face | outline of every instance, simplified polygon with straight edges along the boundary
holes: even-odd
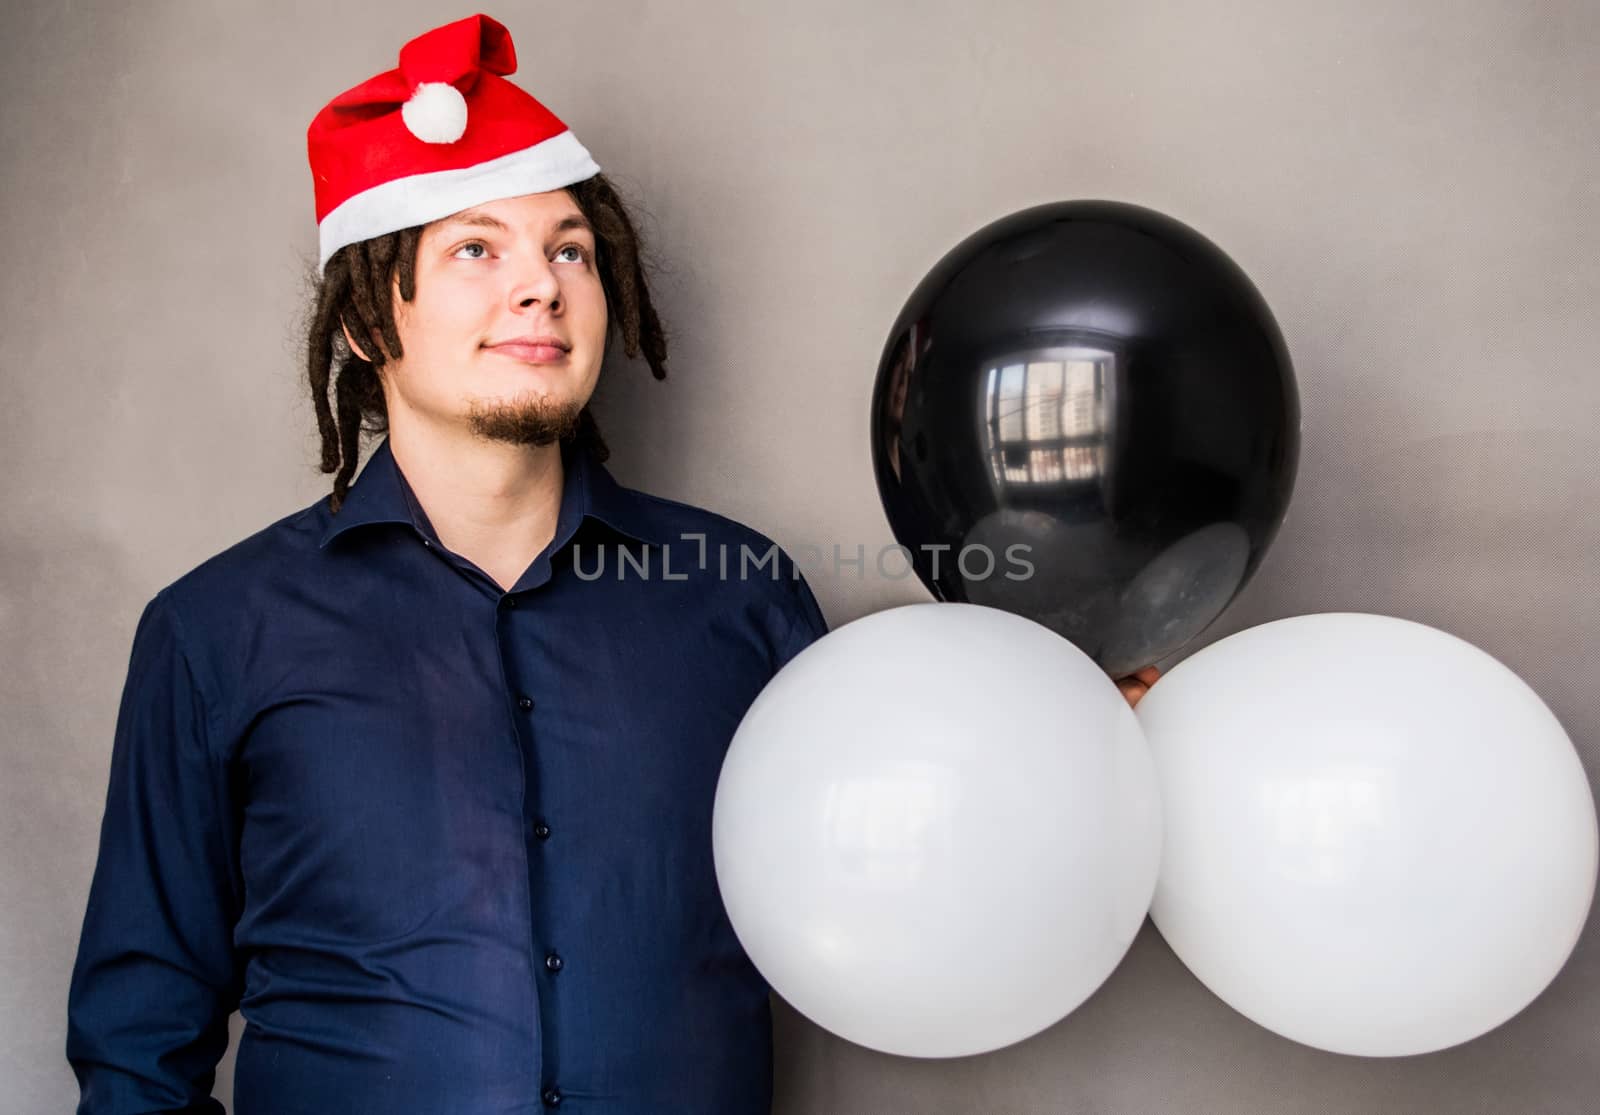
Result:
[[[484,203],[424,227],[418,244],[413,301],[406,303],[395,292],[395,322],[404,355],[381,367],[391,422],[415,419],[443,427],[468,429],[480,437],[523,444],[548,444],[572,431],[599,378],[607,326],[607,307],[595,260],[596,236],[565,189]]]

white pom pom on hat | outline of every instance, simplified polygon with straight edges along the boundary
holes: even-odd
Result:
[[[402,108],[401,115],[406,128],[418,139],[429,143],[444,144],[453,143],[460,139],[466,130],[468,109],[465,98],[453,85],[443,82],[420,82]]]

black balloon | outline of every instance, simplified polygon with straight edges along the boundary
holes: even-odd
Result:
[[[1217,618],[1252,576],[1282,520],[1292,491],[1299,453],[1299,402],[1287,348],[1264,300],[1241,269],[1196,230],[1150,209],[1106,201],[1072,201],[1031,207],[988,225],[948,252],[916,288],[890,331],[873,391],[871,428],[877,484],[894,536],[910,553],[913,568],[938,599],[991,605],[1032,618],[1071,640],[1117,678],[1177,651]]]

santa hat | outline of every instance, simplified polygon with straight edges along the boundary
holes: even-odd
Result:
[[[596,175],[600,168],[563,122],[534,98],[504,78],[517,68],[510,32],[497,21],[480,14],[428,31],[401,48],[398,68],[380,74],[336,97],[316,115],[308,131],[308,154],[314,180],[321,267],[344,245],[442,218],[487,201],[558,189]]]

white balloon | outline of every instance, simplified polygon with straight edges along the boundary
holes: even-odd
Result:
[[[1154,771],[1136,719],[1113,683],[1076,647],[1030,619],[976,605],[945,603],[899,607],[846,624],[804,650],[767,685],[742,720],[724,763],[714,803],[713,840],[717,877],[730,919],[750,958],[777,992],[818,1025],[863,1046],[901,1055],[950,1058],[992,1050],[1029,1037],[1067,1015],[1099,986],[1124,955],[1149,909],[1160,846],[1160,813]]]
[[[1422,624],[1376,615],[1337,613],[1278,620],[1223,639],[1171,669],[1137,706],[1160,773],[1166,844],[1151,916],[1174,951],[1213,992],[1260,1025],[1309,1046],[1351,1055],[1398,1056],[1439,1050],[1481,1035],[1519,1012],[1556,976],[1577,941],[1594,894],[1597,864],[1596,808],[1579,758],[1557,719],[1528,686],[1497,660],[1463,640]]]

